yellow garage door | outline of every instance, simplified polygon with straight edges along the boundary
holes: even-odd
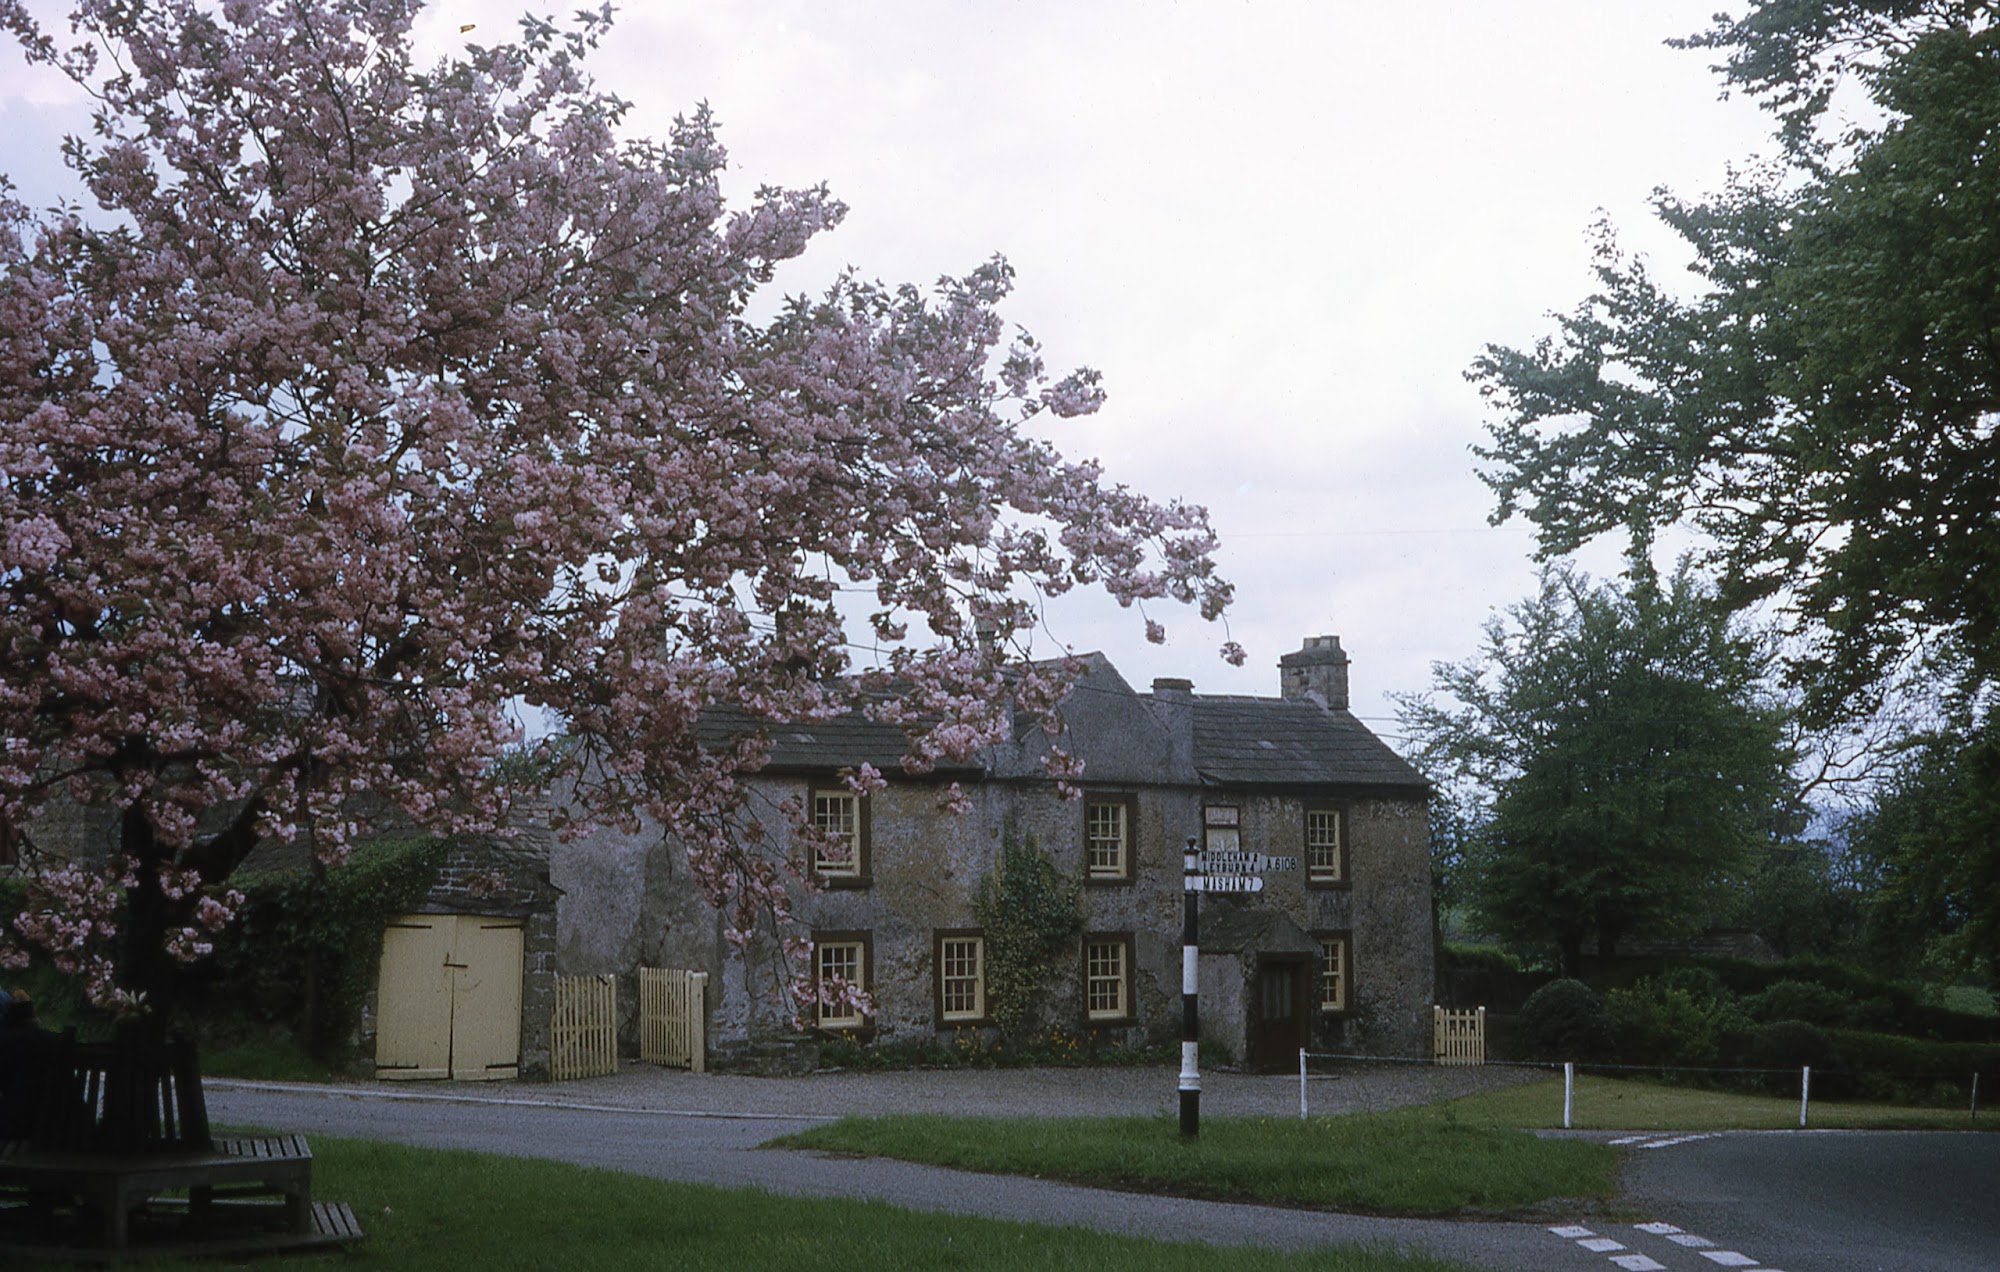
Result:
[[[386,928],[378,989],[377,1068],[379,1078],[485,1080],[512,1078],[518,1075],[524,928],[518,920],[464,915],[407,915],[394,921]]]

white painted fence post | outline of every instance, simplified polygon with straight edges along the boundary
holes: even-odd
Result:
[[[1303,1121],[1308,1117],[1307,1074],[1307,1052],[1305,1048],[1301,1048],[1299,1054],[1299,1099],[1300,1116]]]
[[[1978,1103],[1979,1072],[1974,1072],[1972,1076],[1971,1089],[1971,1099],[1969,1120],[1976,1122]]]
[[[1807,1126],[1809,1101],[1811,1067],[1807,1065],[1802,1067],[1801,1102],[1799,1124],[1802,1129]]]
[[[1564,1062],[1564,1086],[1563,1129],[1571,1129],[1572,1123],[1574,1076],[1575,1062]]]

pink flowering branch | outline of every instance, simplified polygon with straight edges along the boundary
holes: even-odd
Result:
[[[768,190],[732,209],[720,192],[727,159],[705,108],[651,142],[624,135],[625,103],[595,87],[583,66],[609,15],[523,21],[522,36],[419,71],[410,45],[414,0],[77,0],[71,41],[41,31],[21,0],[0,0],[0,21],[32,59],[68,73],[96,97],[95,131],[66,152],[101,219],[68,208],[35,214],[0,190],[0,649],[0,835],[17,836],[56,797],[117,809],[126,883],[64,884],[17,939],[64,955],[126,1005],[167,988],[171,965],[204,952],[227,878],[258,842],[303,840],[329,865],[385,821],[469,834],[505,825],[518,703],[553,714],[567,735],[542,771],[575,792],[566,829],[654,817],[686,842],[692,874],[738,940],[786,918],[798,863],[747,828],[740,777],[763,762],[756,737],[705,747],[694,726],[719,704],[777,723],[865,710],[908,731],[914,772],[965,759],[1004,737],[1014,711],[1052,714],[1067,673],[1030,668],[1034,602],[1092,585],[1127,605],[1168,599],[1218,619],[1231,598],[1202,509],[1147,500],[1023,429],[1097,409],[1104,392],[1095,371],[1051,376],[1032,337],[1003,330],[1013,269],[997,258],[926,290],[843,276],[822,297],[789,297],[767,322],[748,317],[758,290],[846,213],[826,189]],[[846,642],[843,588],[868,590],[879,663],[856,667]],[[108,976],[109,946],[77,947],[79,914],[97,935],[124,923],[156,952]]]

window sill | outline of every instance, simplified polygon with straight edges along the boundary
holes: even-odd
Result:
[[[872,875],[829,875],[815,873],[812,877],[815,883],[824,890],[841,890],[864,889],[872,886]]]

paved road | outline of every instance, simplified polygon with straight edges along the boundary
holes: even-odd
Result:
[[[1857,1262],[1838,1237],[1731,1200],[1754,1193],[1727,1182],[1736,1172],[1768,1172],[1787,1145],[1831,1143],[1825,1136],[1736,1136],[1688,1139],[1633,1151],[1635,1189],[1648,1207],[1647,1223],[1604,1224],[1588,1217],[1537,1224],[1392,1220],[1105,1192],[1038,1180],[968,1174],[912,1164],[760,1149],[768,1139],[840,1114],[911,1110],[1009,1114],[1032,1108],[1063,1115],[1164,1112],[1173,1102],[1172,1075],[1099,1071],[830,1075],[789,1081],[628,1070],[614,1078],[548,1086],[297,1087],[208,1081],[210,1114],[222,1122],[562,1160],[665,1179],[804,1195],[871,1197],[909,1208],[1287,1249],[1356,1241],[1430,1252],[1502,1272],[1712,1272],[1720,1266],[1804,1272],[1990,1270],[2000,1264],[1925,1261],[1985,1236],[1984,1250],[2000,1251],[1991,1205],[1961,1233],[1922,1245],[1895,1238]],[[1468,1076],[1430,1070],[1314,1083],[1313,1111],[1387,1107],[1448,1094],[1505,1076]],[[1204,1112],[1213,1115],[1297,1115],[1297,1082],[1244,1075],[1210,1075],[1204,1079]],[[1924,1143],[1940,1139],[2000,1145],[1993,1136],[1909,1136],[1894,1170],[1925,1174]],[[1865,1136],[1849,1136],[1861,1153],[1829,1153],[1830,1169],[1868,1174]],[[1769,1204],[1796,1210],[1814,1186],[1774,1190]],[[1988,1166],[1983,1182],[1990,1195],[1995,1176]]]
[[[1625,1175],[1628,1199],[1659,1217],[1694,1231],[1714,1230],[1794,1272],[1866,1270],[1941,1272],[1993,1272],[2000,1267],[2000,1134],[1806,1131],[1739,1133],[1704,1138],[1660,1150],[1635,1149]]]

